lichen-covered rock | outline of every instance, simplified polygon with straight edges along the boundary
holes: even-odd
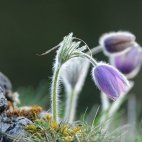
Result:
[[[31,123],[33,122],[28,119],[24,117],[19,117],[16,119],[16,123],[15,121],[14,126],[11,130],[7,131],[7,133],[14,136],[15,135],[19,135],[20,134],[22,136],[26,135],[25,134],[24,126],[31,124],[33,124]]]
[[[24,117],[19,117],[15,118],[14,116],[12,117],[8,117],[4,115],[0,115],[0,141],[2,138],[2,142],[12,142],[12,137],[19,136],[22,138],[24,135],[25,137],[25,132],[24,127],[30,124],[33,124],[31,123],[33,122],[28,119]],[[9,137],[10,135],[11,137]]]
[[[1,85],[3,89],[8,90],[12,90],[12,85],[10,81],[4,74],[0,72],[0,87]]]
[[[12,89],[12,85],[10,81],[4,74],[0,72],[0,85],[1,87],[4,91],[4,95],[7,100],[7,101],[11,102],[12,106],[11,104],[12,109],[16,109],[17,108],[17,104],[19,104],[20,103],[19,96],[18,92],[14,92],[13,94]]]
[[[12,138],[8,137],[9,136],[1,132],[0,133],[0,142],[13,142],[14,140]]]
[[[2,118],[0,115],[0,131],[2,132],[6,132],[11,125],[13,123],[6,121],[10,118],[6,117]]]
[[[7,109],[8,105],[7,99],[6,99],[4,94],[5,92],[0,85],[0,113]]]

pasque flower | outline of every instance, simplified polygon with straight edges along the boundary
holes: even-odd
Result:
[[[104,51],[104,52],[106,55],[110,54],[117,53],[121,52],[127,49],[129,48],[127,47],[130,47],[135,44],[135,37],[132,33],[119,31],[117,32],[113,32],[107,33],[102,36],[101,37],[99,41],[100,45],[103,47]]]
[[[112,60],[110,60],[112,65],[116,68],[128,78],[132,78],[137,75],[138,71],[140,70],[141,64],[141,57],[142,49],[137,45],[136,47],[130,48],[132,49],[123,54],[117,55],[110,58]]]
[[[113,67],[107,64],[103,63],[98,63],[97,66],[94,67],[92,71],[93,79],[98,88],[111,98],[111,99],[116,100],[119,96],[121,92],[125,92],[126,91],[125,86],[125,85],[129,86],[129,85],[128,81],[124,75],[123,75],[117,70]]]

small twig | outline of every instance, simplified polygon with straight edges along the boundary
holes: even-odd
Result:
[[[39,56],[45,55],[58,48],[60,44],[60,42],[58,45],[52,48],[41,54],[35,54]]]

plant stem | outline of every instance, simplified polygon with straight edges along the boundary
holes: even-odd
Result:
[[[82,55],[86,58],[91,62],[93,66],[96,66],[97,64],[96,60],[91,57],[91,56],[87,54],[82,52]]]
[[[66,107],[67,105],[66,109],[65,114],[66,112],[65,116],[68,120],[69,124],[70,122],[71,124],[74,119],[76,106],[77,98],[77,97],[78,94],[75,93],[75,89],[72,89],[70,93],[70,94],[67,95],[67,103]]]
[[[91,52],[89,51],[86,53],[89,55],[91,55],[92,52],[92,55],[94,55],[98,53],[104,49],[99,45],[91,49]]]
[[[52,97],[51,95],[52,100],[52,104],[51,108],[52,108],[53,121],[57,122],[58,114],[58,103],[57,105],[58,101],[58,88],[59,78],[59,74],[61,67],[57,67],[56,69],[55,67],[54,74],[52,84],[52,90],[51,88],[52,94],[51,92]]]
[[[102,112],[103,112],[107,111],[110,106],[110,104],[108,96],[103,92],[101,92],[101,96],[102,108]]]
[[[70,98],[69,109],[68,117],[69,123],[71,121],[71,117],[75,116],[74,115],[73,113],[72,115],[73,110],[72,112],[74,106],[73,105],[73,101],[75,101],[74,96],[74,90],[72,90]]]
[[[110,106],[109,98],[108,97],[105,93],[101,91],[101,100],[102,106],[102,110],[101,110],[103,114],[100,120],[100,124],[101,123],[105,122],[106,117],[106,113]]]
[[[89,59],[89,60],[95,67],[97,64],[97,62],[90,56],[91,54],[94,55],[103,50],[103,48],[99,45],[95,47],[91,49],[92,50],[85,53],[82,52],[83,55],[88,59]]]

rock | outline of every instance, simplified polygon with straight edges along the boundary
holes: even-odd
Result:
[[[10,81],[4,74],[0,72],[0,85],[5,92],[4,93],[5,96],[8,101],[13,102],[12,89],[12,85]]]
[[[10,81],[4,74],[0,72],[0,87],[1,85],[3,89],[8,90],[12,90],[12,85]]]
[[[7,130],[14,127],[14,125],[13,127],[14,123],[12,119],[6,116],[2,115],[0,117],[0,131],[4,133],[6,133]]]
[[[0,142],[14,142],[14,140],[10,138],[5,134],[0,132]]]
[[[13,109],[17,108],[17,104],[21,103],[20,102],[19,98],[19,94],[17,92],[13,93],[12,90],[12,85],[10,81],[5,75],[0,72],[0,85],[4,91],[4,95],[8,102],[9,101],[10,101],[12,105],[11,104],[12,108]]]
[[[1,115],[0,118],[0,142],[13,142],[13,138],[12,140],[6,133],[7,130],[11,127],[13,127],[13,123],[11,119],[10,118],[3,115]]]
[[[7,99],[6,99],[4,94],[5,92],[0,85],[0,113],[7,109],[8,105]]]
[[[25,131],[23,127],[27,125],[32,124],[32,123],[33,122],[28,119],[24,117],[19,117],[16,119],[16,123],[15,121],[14,126],[11,130],[7,131],[7,133],[13,136],[15,135],[19,135],[19,133],[22,137],[23,136],[25,135]]]
[[[0,119],[0,142],[1,142],[1,138],[2,140],[2,142],[11,142],[13,141],[12,138],[11,138],[7,135],[13,136],[11,137],[20,136],[21,138],[25,136],[25,133],[24,126],[31,124],[33,124],[31,123],[33,122],[28,119],[24,117],[16,117],[18,118],[12,117],[8,117],[3,115],[3,117],[1,114]]]
[[[11,125],[7,123],[1,122],[0,123],[0,131],[2,132],[6,132]]]

